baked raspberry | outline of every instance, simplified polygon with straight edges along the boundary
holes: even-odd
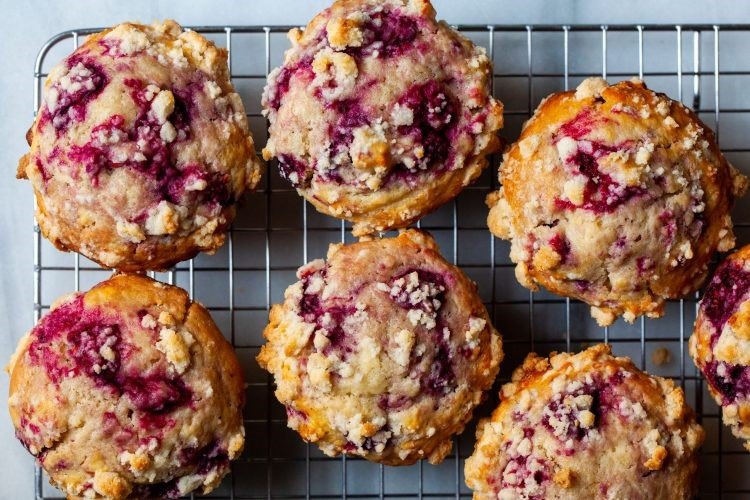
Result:
[[[274,375],[277,385],[276,396],[286,408],[289,426],[308,441],[316,443],[328,456],[344,453],[387,464],[410,464],[422,458],[439,463],[451,449],[452,436],[461,432],[494,380],[503,354],[500,337],[491,324],[473,283],[441,257],[431,236],[409,229],[396,238],[365,241],[346,246],[332,245],[327,261],[316,260],[297,270],[299,281],[287,289],[284,303],[272,307],[270,323],[264,333],[268,341],[257,358],[261,365]]]
[[[92,59],[81,54],[70,56],[65,62],[68,72],[61,78],[50,86],[46,100],[47,106],[42,108],[38,127],[50,123],[58,134],[64,133],[71,125],[76,125],[85,119],[88,104],[97,97],[108,83],[109,78],[102,67]]]

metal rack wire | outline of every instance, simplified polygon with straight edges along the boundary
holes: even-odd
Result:
[[[284,411],[274,398],[271,378],[257,367],[254,358],[262,342],[261,333],[271,304],[280,300],[298,265],[324,255],[327,243],[353,240],[345,223],[320,215],[303,202],[270,165],[262,188],[247,197],[223,249],[213,256],[200,256],[154,277],[186,288],[191,296],[207,305],[240,358],[248,381],[246,414],[247,444],[244,456],[233,465],[233,472],[210,498],[471,498],[463,479],[463,460],[473,451],[474,427],[456,439],[453,453],[439,467],[420,463],[406,468],[383,467],[355,458],[327,458],[287,429]],[[750,60],[744,54],[750,40],[750,25],[515,26],[479,25],[456,27],[488,51],[495,64],[493,91],[505,103],[506,127],[501,135],[512,141],[539,101],[550,92],[571,88],[586,76],[599,74],[614,81],[639,75],[652,87],[688,104],[719,134],[725,155],[740,169],[750,175],[750,141],[742,132],[750,123],[750,100],[743,91],[750,81]],[[485,228],[484,196],[496,186],[497,157],[483,176],[452,202],[418,223],[435,235],[445,255],[475,280],[498,329],[504,334],[506,356],[498,383],[503,382],[529,351],[577,350],[594,342],[609,342],[617,354],[631,356],[643,369],[678,380],[708,433],[702,453],[701,498],[749,498],[750,479],[741,473],[750,467],[750,457],[722,426],[719,413],[687,355],[686,341],[694,318],[698,295],[668,304],[666,318],[597,328],[584,305],[543,292],[530,293],[515,282],[506,243],[493,238]],[[260,93],[268,71],[280,62],[288,26],[215,26],[194,28],[229,50],[232,79],[244,99],[257,145],[266,142],[266,124],[259,110]],[[82,256],[58,253],[43,238],[34,223],[34,321],[38,320],[58,294],[89,287],[108,275]],[[51,38],[39,51],[34,70],[34,111],[38,110],[47,71],[95,28],[63,32]],[[740,202],[734,211],[739,245],[750,242],[748,204]],[[34,474],[36,499],[62,498],[37,466]],[[657,363],[649,356],[657,347],[672,353],[669,363]],[[475,416],[486,416],[497,401],[493,395]]]

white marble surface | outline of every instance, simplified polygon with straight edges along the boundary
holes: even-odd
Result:
[[[31,191],[27,183],[14,180],[16,160],[25,150],[24,134],[32,118],[32,76],[33,62],[38,49],[50,36],[67,29],[108,25],[127,20],[150,21],[154,19],[174,18],[186,25],[235,24],[302,24],[327,4],[327,0],[261,0],[244,2],[228,0],[176,1],[131,0],[127,1],[97,0],[13,2],[9,0],[0,0],[0,29],[3,70],[0,79],[0,206],[0,315],[5,325],[0,331],[0,360],[7,360],[19,337],[32,325],[32,208]],[[727,1],[684,0],[676,1],[640,0],[632,1],[561,0],[526,0],[522,2],[466,0],[434,0],[439,15],[452,23],[555,24],[602,23],[750,23],[750,3],[741,0]],[[6,411],[0,410],[0,498],[16,499],[33,498],[32,460],[14,438]],[[7,393],[7,376],[0,376],[0,392]]]

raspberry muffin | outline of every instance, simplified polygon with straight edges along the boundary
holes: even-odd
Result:
[[[293,47],[286,52],[284,64],[270,73],[263,97],[264,111],[270,122],[270,138],[262,153],[265,159],[277,158],[280,172],[318,211],[354,222],[355,236],[406,226],[456,196],[462,188],[474,180],[487,164],[486,156],[500,146],[496,134],[502,125],[502,104],[491,97],[492,66],[484,51],[444,23],[436,21],[434,11],[428,0],[339,0],[312,20],[304,31],[293,29],[289,34]]]
[[[651,92],[639,79],[610,85],[600,78],[588,78],[574,91],[555,94],[545,100],[525,126],[519,140],[507,151],[500,173],[502,188],[488,197],[490,230],[497,236],[511,241],[511,259],[516,265],[516,275],[521,284],[534,291],[539,284],[557,294],[577,298],[592,306],[592,314],[601,326],[609,325],[620,315],[631,322],[638,316],[661,317],[666,299],[677,298],[697,289],[706,278],[708,261],[715,252],[731,250],[735,242],[729,213],[735,197],[745,193],[748,180],[737,172],[720,153],[713,134],[693,112],[662,94]]]
[[[736,437],[746,441],[745,446],[750,452],[750,246],[745,246],[725,260],[716,271],[707,288],[700,304],[693,334],[689,342],[690,354],[708,382],[708,389],[722,409],[724,423],[729,426]]]
[[[431,237],[413,229],[393,238],[365,241],[346,246],[331,245],[327,261],[316,260],[298,269],[299,281],[287,288],[284,303],[273,307],[265,334],[267,340],[258,357],[259,364],[275,376],[277,399],[286,407],[288,425],[308,441],[315,443],[328,455],[348,454],[391,465],[407,465],[423,458],[437,464],[451,451],[453,435],[461,432],[494,380],[503,355],[500,335],[494,329],[473,284],[460,270],[444,261]]]
[[[149,26],[125,23],[88,38],[84,44],[51,71],[44,88],[44,99],[36,119],[27,136],[31,151],[20,160],[17,176],[31,180],[37,201],[37,219],[43,234],[62,251],[76,251],[106,267],[130,271],[165,269],[202,251],[212,252],[221,246],[235,213],[235,204],[246,190],[256,187],[261,174],[244,108],[228,77],[227,53],[195,32],[184,31],[174,21]]]
[[[136,275],[118,275],[85,292],[62,297],[21,342],[8,368],[11,377],[9,407],[17,437],[48,473],[51,483],[62,489],[69,498],[176,498],[196,490],[207,492],[217,486],[243,448],[244,434],[242,415],[244,388],[242,372],[232,349],[203,307],[190,301],[185,291]]]
[[[474,499],[498,498],[503,499],[692,499],[696,492],[697,450],[703,441],[704,431],[695,421],[692,410],[685,404],[683,391],[669,380],[651,376],[637,369],[628,358],[613,357],[608,346],[598,345],[578,354],[553,354],[548,360],[531,353],[501,392],[502,402],[489,419],[479,422],[475,452],[466,460],[465,471],[467,485],[474,490]]]

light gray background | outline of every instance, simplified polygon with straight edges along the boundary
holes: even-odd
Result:
[[[155,19],[173,18],[185,25],[270,24],[303,24],[313,15],[328,4],[327,0],[189,1],[156,1],[150,0],[108,1],[94,0],[13,2],[1,0],[0,31],[3,70],[0,74],[0,268],[1,275],[0,290],[0,363],[5,364],[19,338],[32,324],[32,196],[28,183],[14,180],[17,160],[25,150],[24,134],[32,119],[32,78],[33,62],[38,49],[50,36],[67,29],[110,25],[126,20],[151,21]],[[572,0],[525,0],[521,2],[468,0],[433,0],[439,16],[453,23],[553,24],[606,23],[750,23],[750,2],[739,0],[710,2],[703,0],[660,1],[652,0],[620,1]],[[33,498],[33,461],[14,438],[6,409],[0,409],[0,498]],[[7,376],[0,376],[0,393],[7,394]]]

